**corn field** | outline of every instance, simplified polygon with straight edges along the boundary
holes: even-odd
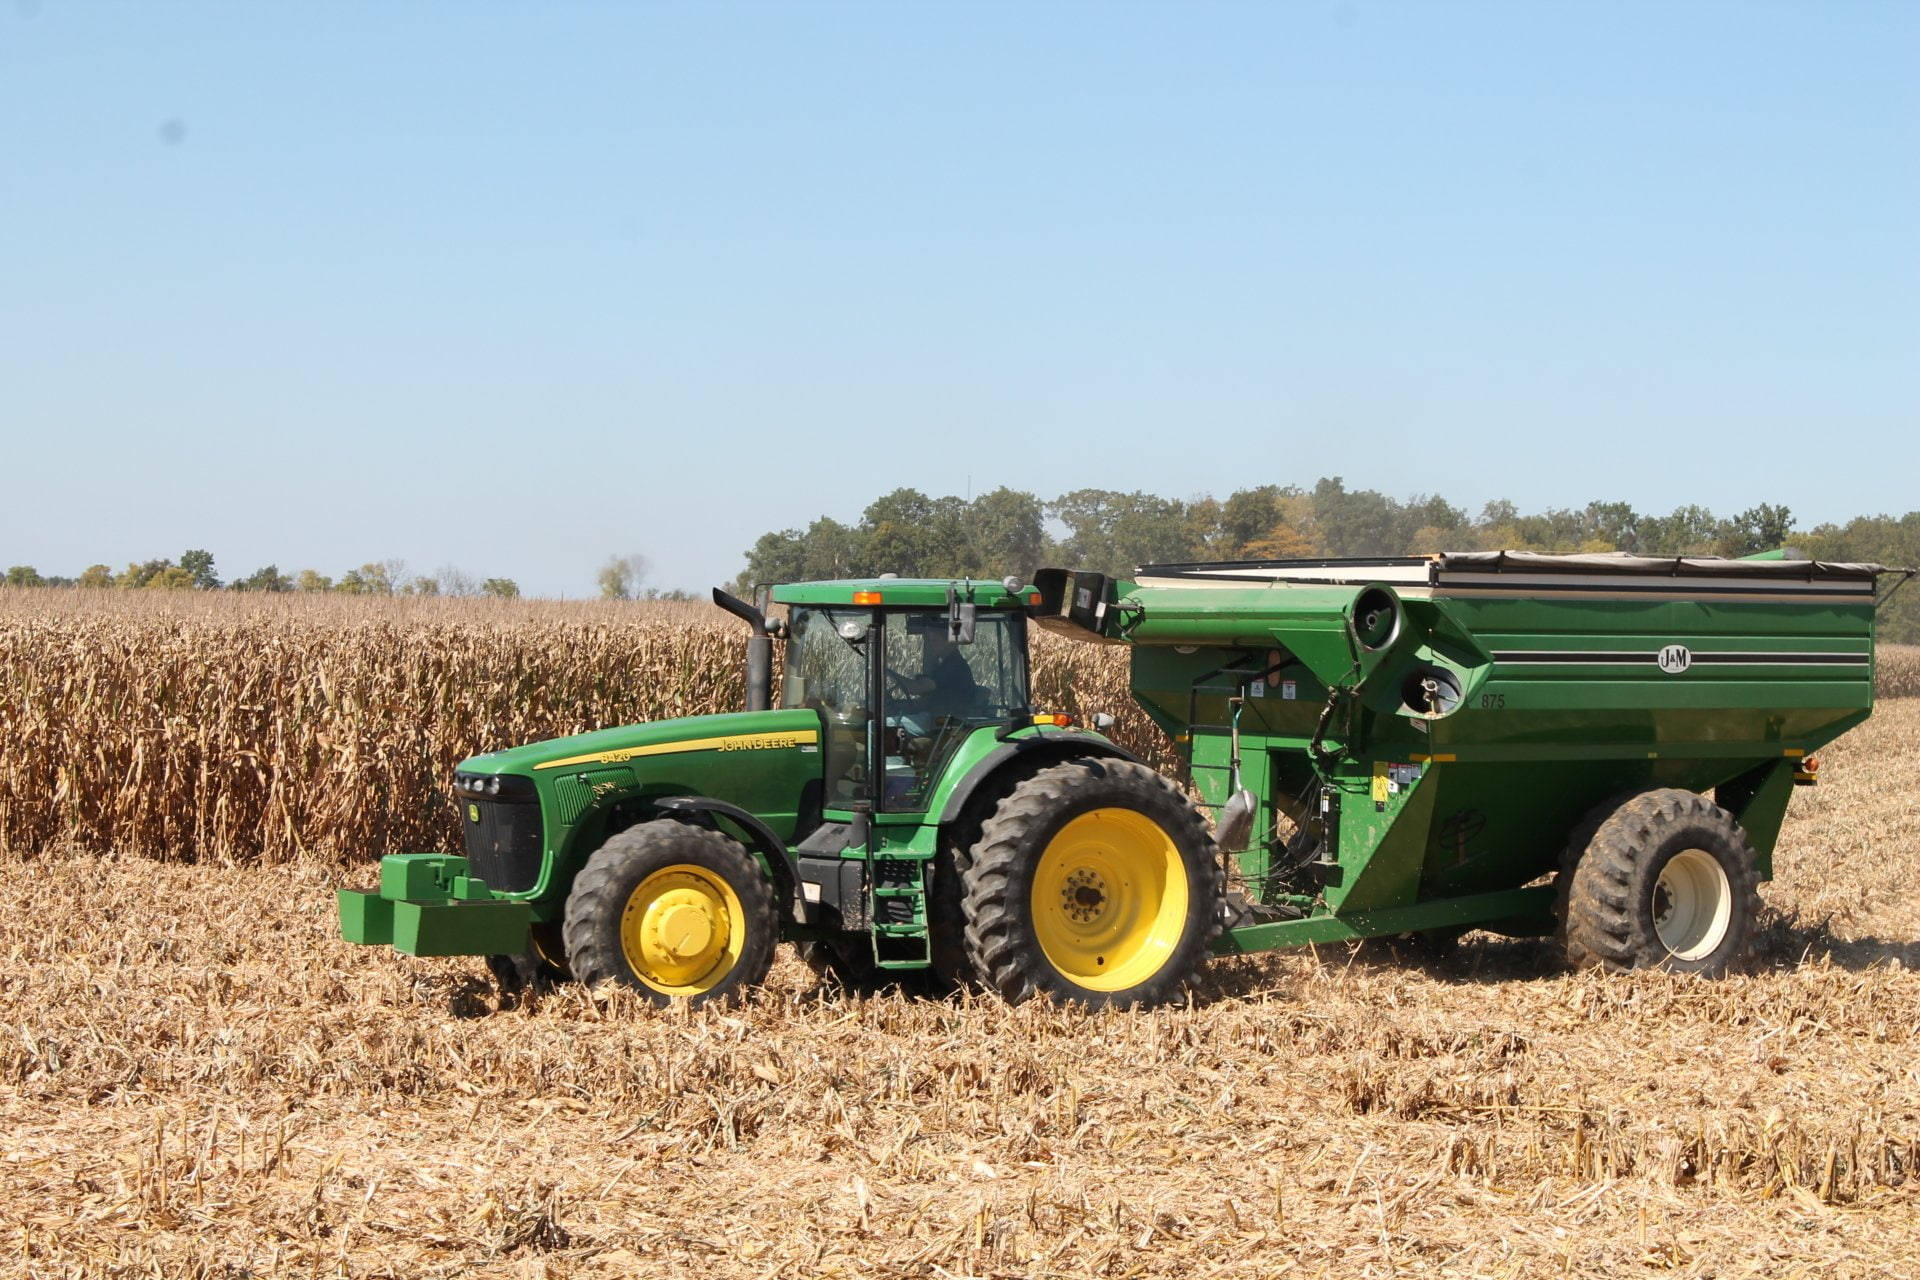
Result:
[[[445,786],[456,761],[479,752],[618,724],[739,709],[744,704],[744,627],[712,607],[622,603],[135,597],[122,593],[12,591],[0,599],[0,848],[28,850],[67,846],[187,860],[278,861],[301,855],[355,860],[395,852],[458,848],[461,832]],[[1127,695],[1125,652],[1037,635],[1033,693],[1043,709],[1116,715],[1115,737],[1157,765],[1172,766],[1170,745]]]
[[[1139,1014],[839,992],[784,949],[767,983],[740,1006],[657,1011],[620,992],[563,985],[506,1001],[471,960],[423,960],[340,940],[331,892],[367,874],[341,863],[397,848],[448,846],[440,788],[454,760],[477,749],[611,723],[739,706],[742,628],[697,607],[499,602],[175,599],[17,591],[0,608],[0,997],[0,1274],[82,1278],[500,1276],[614,1280],[637,1275],[979,1277],[1069,1280],[1393,1276],[1863,1280],[1913,1275],[1920,1248],[1920,810],[1920,650],[1882,649],[1877,714],[1826,750],[1822,785],[1794,792],[1752,964],[1726,981],[1558,970],[1544,944],[1476,936],[1440,957],[1373,943],[1211,961],[1188,1003]],[[1124,653],[1039,639],[1038,700],[1079,712],[1126,712]],[[1116,733],[1165,763],[1165,744],[1134,714]]]
[[[1369,943],[1212,961],[1188,1004],[1130,1014],[976,997],[848,996],[786,954],[743,1006],[656,1010],[620,991],[565,984],[507,1002],[472,960],[422,960],[340,940],[330,894],[357,871],[319,860],[234,868],[56,851],[0,859],[0,1273],[79,1280],[462,1276],[599,1280],[696,1274],[718,1280],[795,1276],[1084,1280],[1295,1277],[1674,1277],[1689,1280],[1877,1280],[1914,1275],[1920,1251],[1920,810],[1920,699],[1899,699],[1827,750],[1826,780],[1794,794],[1752,966],[1721,983],[1653,971],[1617,976],[1556,970],[1542,944],[1477,936],[1437,958]]]

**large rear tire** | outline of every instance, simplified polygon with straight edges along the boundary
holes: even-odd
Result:
[[[1014,788],[986,823],[965,872],[966,942],[973,966],[982,981],[1016,1004],[1041,992],[1089,1006],[1153,1006],[1176,997],[1206,958],[1208,945],[1222,927],[1223,873],[1203,818],[1171,784],[1143,764],[1107,759],[1080,759],[1045,769]]]
[[[770,886],[760,867],[739,843],[720,833],[669,820],[642,823],[616,834],[594,853],[575,881],[566,905],[564,933],[569,962],[576,976],[589,986],[609,980],[634,988],[659,1005],[681,997],[693,1003],[730,999],[766,978],[779,930]]]
[[[1654,967],[1719,977],[1741,962],[1750,943],[1759,906],[1754,853],[1734,816],[1697,793],[1663,788],[1630,797],[1595,824],[1572,865],[1564,909],[1563,936],[1567,960],[1577,968],[1599,966],[1615,971]]]

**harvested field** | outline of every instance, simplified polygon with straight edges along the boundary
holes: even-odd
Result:
[[[1230,1276],[1912,1276],[1920,1249],[1920,812],[1920,700],[1904,699],[1827,751],[1823,786],[1795,794],[1756,971],[1721,983],[1554,972],[1537,946],[1474,936],[1454,958],[1403,967],[1374,947],[1216,963],[1194,1007],[1131,1015],[822,993],[791,957],[756,1002],[735,1010],[656,1012],[566,987],[500,1010],[474,962],[421,962],[336,940],[328,895],[344,872],[323,859],[234,869],[56,852],[6,861],[0,940],[0,1257],[11,1272],[40,1276]]]

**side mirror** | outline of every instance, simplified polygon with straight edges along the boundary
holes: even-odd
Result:
[[[972,602],[959,602],[955,588],[948,586],[948,639],[953,643],[965,645],[971,644],[975,641],[976,607]]]

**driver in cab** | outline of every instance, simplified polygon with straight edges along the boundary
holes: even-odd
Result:
[[[971,668],[961,650],[944,631],[925,631],[922,669],[919,674],[903,678],[899,683],[912,704],[912,711],[924,716],[962,718],[971,714],[977,704],[980,692]]]

